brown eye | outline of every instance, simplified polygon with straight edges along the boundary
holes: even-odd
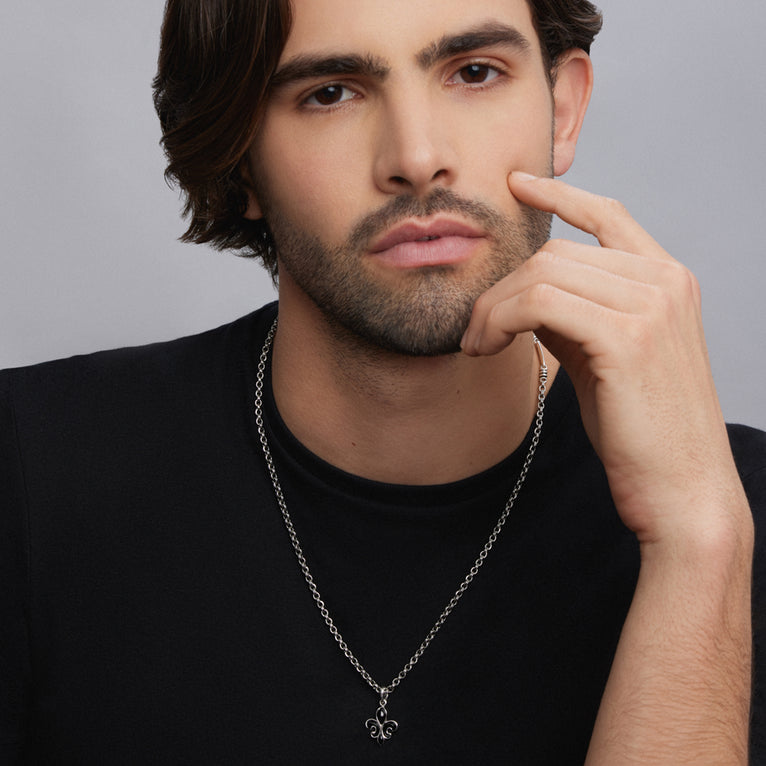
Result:
[[[329,85],[323,87],[311,94],[306,101],[307,104],[317,106],[331,106],[342,102],[352,97],[352,92],[343,86],[339,85]]]
[[[456,76],[462,84],[484,84],[494,79],[499,76],[498,70],[493,67],[486,64],[475,63],[466,66],[460,69]]]

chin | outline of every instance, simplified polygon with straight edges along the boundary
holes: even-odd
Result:
[[[460,342],[470,319],[474,301],[473,297],[463,296],[461,301],[449,300],[438,294],[427,301],[416,301],[409,304],[398,301],[374,305],[343,307],[338,311],[328,312],[320,306],[323,313],[348,342],[408,357],[434,357],[452,355],[460,352]]]

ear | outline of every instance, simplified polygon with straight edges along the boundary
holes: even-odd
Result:
[[[555,176],[560,176],[567,172],[574,161],[576,145],[589,103],[593,85],[593,69],[590,57],[582,49],[572,49],[562,54],[556,69],[556,77],[553,89],[554,111],[554,138],[553,155]]]
[[[253,181],[253,172],[251,162],[250,154],[248,151],[240,161],[239,171],[248,196],[248,204],[244,214],[244,218],[255,221],[263,218],[263,212],[256,193]]]

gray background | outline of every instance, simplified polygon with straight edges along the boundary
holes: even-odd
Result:
[[[0,149],[2,180],[0,212],[0,368],[104,348],[170,338],[208,328],[252,310],[274,295],[268,276],[256,263],[175,241],[182,232],[177,194],[164,185],[158,126],[150,95],[162,9],[161,0],[30,0],[3,3],[0,12]],[[706,326],[714,371],[727,419],[766,427],[763,387],[766,365],[761,293],[766,273],[761,242],[766,194],[766,69],[762,53],[766,27],[766,4],[759,0],[726,3],[695,0],[603,0],[606,25],[593,50],[597,86],[570,183],[623,200],[635,217],[676,257],[691,267],[702,283]],[[563,224],[555,234],[572,235]]]

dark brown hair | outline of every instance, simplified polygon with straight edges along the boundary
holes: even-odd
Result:
[[[191,219],[182,240],[238,251],[242,256],[259,256],[275,278],[276,274],[276,253],[266,221],[251,221],[244,217],[248,202],[247,189],[242,173],[242,162],[262,120],[270,79],[276,68],[291,28],[290,0],[167,0],[162,31],[157,75],[153,82],[154,102],[163,130],[162,142],[168,161],[165,178],[179,185],[185,198],[183,214]],[[587,51],[601,27],[601,14],[589,0],[527,0],[541,43],[545,64],[553,79],[558,58],[568,49],[581,48]]]
[[[573,48],[579,48],[589,53],[592,42],[602,28],[602,16],[598,9],[588,0],[527,0],[540,41],[544,62],[552,77],[555,72],[557,61],[564,52]]]

